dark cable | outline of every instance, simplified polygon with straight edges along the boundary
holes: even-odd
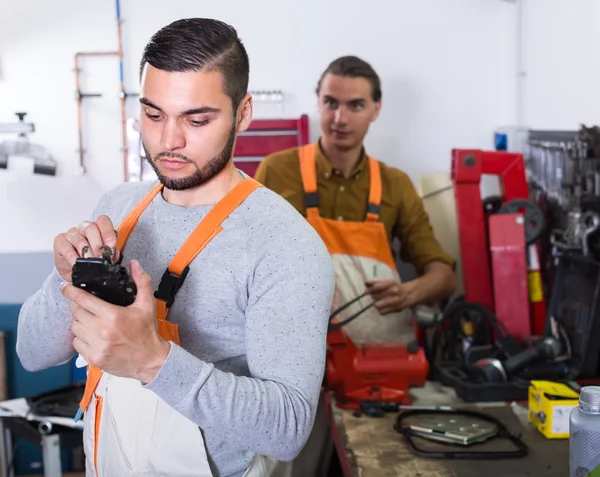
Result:
[[[489,308],[477,303],[468,303],[461,297],[452,302],[445,308],[442,320],[437,326],[433,335],[431,349],[432,356],[438,356],[443,361],[464,361],[464,352],[465,340],[471,340],[470,346],[492,344],[497,340],[510,337],[505,326]],[[469,335],[465,333],[463,328],[465,320],[473,324],[473,334]]]
[[[331,324],[330,322],[328,330],[331,331],[337,330],[341,328],[360,316],[363,313],[369,309],[373,306],[374,306],[374,303],[370,303],[370,304],[360,310],[348,318],[340,322]]]
[[[333,331],[337,330],[341,328],[357,318],[363,313],[369,309],[374,305],[374,301],[368,305],[344,320],[335,324],[330,322],[340,313],[356,302],[358,301],[367,295],[366,292],[354,298],[348,302],[334,310],[330,315],[329,320],[329,325],[328,330]]]

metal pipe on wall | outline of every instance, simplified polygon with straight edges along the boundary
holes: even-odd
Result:
[[[117,56],[119,63],[119,97],[121,105],[121,122],[122,138],[123,168],[124,180],[128,181],[128,151],[127,138],[126,115],[126,105],[127,97],[137,95],[125,92],[123,55],[122,24],[120,0],[116,0],[115,5],[116,12],[117,34],[118,47],[117,51],[87,52],[77,52],[75,55],[75,68],[77,103],[78,131],[79,149],[79,168],[78,173],[85,174],[85,151],[83,145],[83,125],[82,102],[85,97],[101,97],[101,94],[93,93],[82,93],[80,82],[80,59],[84,57],[109,56]]]
[[[123,166],[124,180],[127,181],[129,176],[128,169],[128,149],[127,138],[126,115],[126,102],[128,94],[125,92],[124,77],[122,29],[122,23],[120,5],[120,0],[115,0],[116,14],[118,46],[119,70],[120,91],[119,95],[121,103],[121,118],[122,140]]]
[[[526,103],[527,105],[527,74],[528,60],[527,56],[528,44],[527,45],[528,5],[527,0],[516,0],[516,9],[517,49],[516,53],[517,59],[516,69],[517,69],[516,103],[517,129],[525,130],[529,127],[528,123]]]
[[[108,52],[77,52],[75,55],[75,70],[76,88],[77,110],[78,126],[79,156],[79,164],[77,173],[81,175],[85,174],[85,159],[84,157],[85,153],[83,145],[83,124],[82,103],[84,98],[89,97],[101,97],[102,95],[98,93],[81,93],[80,76],[80,59],[84,57],[107,56],[117,55],[117,52]]]

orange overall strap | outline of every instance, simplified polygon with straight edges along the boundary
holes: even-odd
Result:
[[[309,144],[298,148],[301,174],[305,196],[305,205],[307,216],[307,218],[319,218],[317,183],[315,151],[316,153],[316,144]]]
[[[152,201],[157,194],[162,190],[163,185],[159,182],[132,210],[121,223],[117,231],[117,245],[116,247],[121,253],[130,235],[138,221],[140,216]]]
[[[382,183],[379,162],[371,157],[368,157],[370,174],[370,186],[366,220],[369,221],[379,221],[380,207],[382,196]]]
[[[131,211],[120,224],[117,231],[117,243],[116,247],[121,254],[129,237],[143,212],[152,201],[157,194],[162,190],[163,186],[160,182],[148,192],[148,193]],[[87,368],[87,373],[86,384],[83,397],[80,402],[80,411],[84,412],[87,408],[96,389],[99,383],[103,373],[99,368],[89,365]]]
[[[87,370],[87,376],[85,385],[84,394],[80,402],[80,410],[78,413],[78,417],[80,414],[80,412],[85,412],[98,385],[102,376],[103,372],[98,368],[92,365],[88,365]],[[77,416],[75,419],[77,420]]]
[[[222,229],[221,224],[253,191],[262,185],[253,179],[247,178],[236,186],[222,199],[211,210],[192,233],[171,261],[155,294],[157,319],[166,321],[168,310],[189,269],[188,266],[193,260]],[[143,211],[162,188],[161,184],[155,187],[131,212],[119,227],[119,251],[124,246]],[[89,364],[84,395],[80,403],[80,410],[85,412],[102,376],[103,372],[96,367]],[[162,298],[161,290],[165,295],[166,300]],[[168,287],[173,284],[175,282],[175,287]]]
[[[174,301],[175,295],[183,283],[189,270],[189,265],[195,258],[218,233],[222,231],[222,222],[256,189],[263,186],[252,178],[246,178],[236,186],[212,208],[192,233],[173,258],[164,274],[157,291],[155,292],[157,315],[158,320],[166,320],[168,309]]]

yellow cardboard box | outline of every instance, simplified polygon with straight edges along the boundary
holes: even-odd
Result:
[[[528,396],[528,420],[547,438],[553,439],[569,437],[569,416],[574,407],[578,406],[579,394],[571,388],[565,384],[548,381],[544,381],[532,380],[530,384]]]

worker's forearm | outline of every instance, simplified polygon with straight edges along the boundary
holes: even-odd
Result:
[[[41,289],[28,299],[21,308],[18,320],[18,327],[16,351],[23,367],[29,371],[37,371],[66,362],[76,354],[72,344],[73,336],[71,332],[72,316],[68,306],[68,301],[60,292],[60,284],[64,281],[55,269],[52,274],[47,278]]]
[[[438,262],[434,262],[427,265],[425,269],[425,273],[420,277],[416,279],[418,283],[415,302],[411,305],[428,305],[448,298],[454,291],[456,287],[456,278],[454,273],[448,265]]]

